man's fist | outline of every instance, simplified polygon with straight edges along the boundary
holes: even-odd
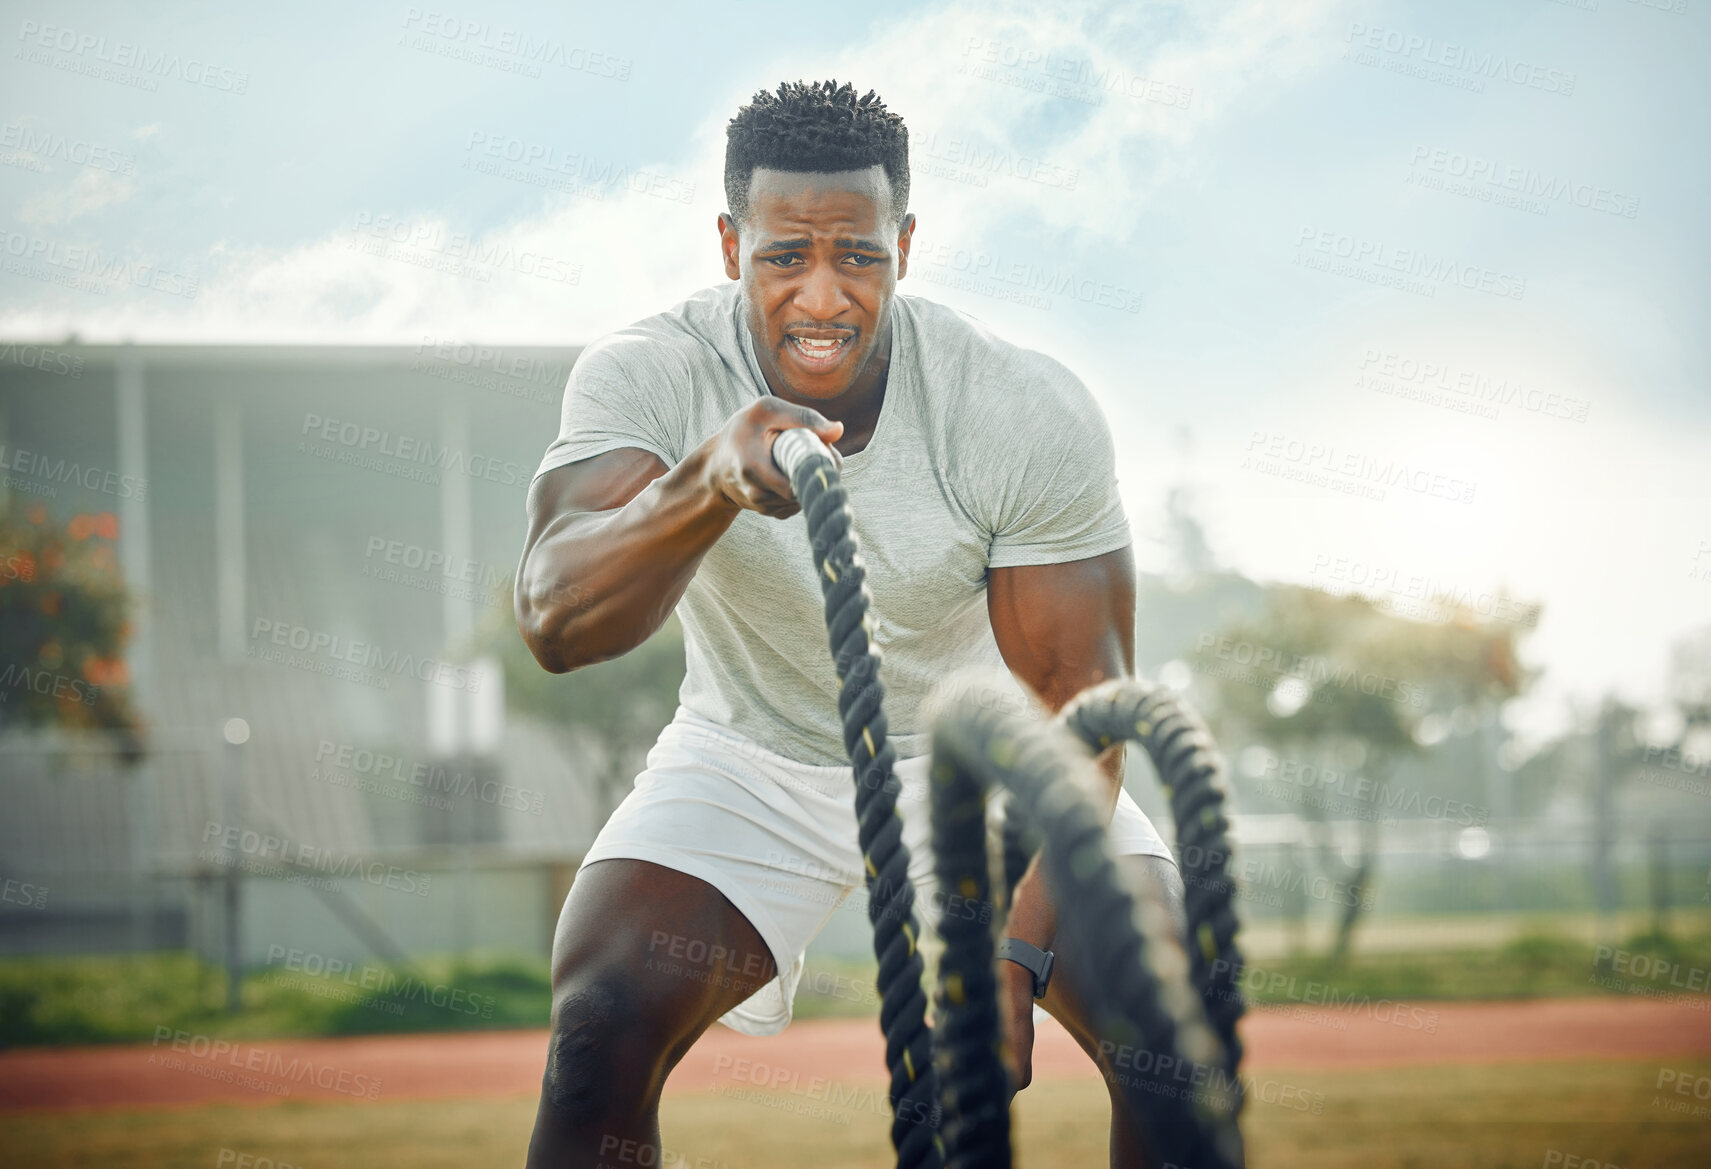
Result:
[[[796,514],[800,509],[787,479],[772,460],[772,445],[781,431],[806,426],[830,446],[843,432],[843,423],[828,420],[812,408],[796,405],[775,396],[765,396],[733,414],[722,429],[707,440],[708,454],[705,476],[708,489],[733,506],[782,519]]]

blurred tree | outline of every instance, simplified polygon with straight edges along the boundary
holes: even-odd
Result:
[[[131,699],[124,648],[130,637],[130,604],[113,544],[118,538],[118,521],[111,512],[75,515],[62,527],[51,519],[44,504],[38,503],[0,511],[0,727],[41,726],[121,732],[122,754],[131,763],[140,758],[140,723]]]
[[[1389,613],[1361,595],[1335,596],[1301,585],[1272,585],[1258,618],[1239,618],[1201,641],[1193,665],[1213,685],[1221,711],[1257,737],[1296,757],[1315,756],[1338,768],[1359,769],[1371,783],[1373,815],[1361,815],[1359,851],[1348,861],[1334,848],[1324,816],[1312,801],[1301,801],[1302,813],[1315,824],[1315,850],[1326,870],[1340,873],[1345,889],[1334,952],[1340,958],[1346,951],[1373,882],[1380,825],[1376,797],[1400,758],[1442,739],[1452,714],[1472,723],[1494,718],[1502,703],[1522,692],[1534,676],[1519,663],[1516,643],[1532,625],[1486,621],[1465,607],[1448,606],[1442,623],[1421,622]]]
[[[605,821],[630,789],[648,750],[674,715],[685,668],[682,628],[674,614],[649,640],[619,658],[556,676],[542,669],[523,642],[509,607],[487,610],[477,629],[479,651],[495,654],[502,665],[507,705],[519,713],[535,716],[553,728],[569,733],[572,751],[583,751],[591,741],[598,757],[588,761],[595,788],[597,827]]]

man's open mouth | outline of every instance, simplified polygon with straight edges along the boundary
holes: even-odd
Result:
[[[838,363],[855,338],[853,333],[817,335],[787,334],[786,343],[800,362],[812,370],[829,369]]]

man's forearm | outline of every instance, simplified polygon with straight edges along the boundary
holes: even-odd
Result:
[[[705,474],[707,450],[704,444],[649,484],[627,504],[609,511],[566,514],[553,521],[526,550],[518,580],[516,602],[520,628],[542,665],[562,672],[623,655],[653,634],[680,598],[705,554],[728,528],[741,509],[709,488]]]
[[[1005,931],[1006,936],[1014,937],[1043,949],[1050,949],[1056,926],[1055,910],[1047,894],[1044,881],[1039,871],[1039,858],[1037,854],[1014,891],[1011,911]],[[1124,752],[1121,744],[1108,749],[1099,759],[1100,769],[1110,780],[1110,786],[1101,792],[1103,820],[1108,824],[1112,818],[1122,783]],[[1014,963],[1001,963],[1005,978],[1029,978],[1028,970]]]

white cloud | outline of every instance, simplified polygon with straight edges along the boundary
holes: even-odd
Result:
[[[1322,58],[1330,38],[1310,36],[1344,0],[1303,0],[1291,5],[1245,0],[1168,18],[1159,7],[1112,13],[1088,2],[1050,10],[1014,0],[994,4],[964,0],[877,30],[867,43],[843,46],[818,59],[795,53],[789,70],[764,65],[764,81],[710,96],[691,157],[649,167],[694,181],[695,199],[687,205],[627,191],[598,202],[572,197],[546,211],[480,234],[479,247],[500,254],[543,253],[581,266],[580,284],[563,285],[477,264],[491,279],[449,275],[430,266],[451,263],[447,241],[463,228],[429,207],[411,223],[442,244],[387,258],[354,250],[368,238],[344,225],[298,247],[272,250],[225,244],[182,266],[199,275],[201,291],[194,303],[138,290],[93,311],[17,306],[0,314],[0,334],[37,335],[75,330],[91,339],[127,337],[139,340],[409,341],[426,332],[513,341],[582,341],[667,306],[689,292],[720,280],[713,221],[722,208],[723,123],[751,91],[784,75],[847,78],[876,89],[907,119],[917,143],[952,135],[977,145],[986,159],[996,150],[1059,160],[1077,172],[1073,198],[1043,197],[1041,185],[997,171],[987,187],[933,180],[925,168],[935,160],[915,153],[917,203],[929,239],[953,224],[958,242],[972,243],[1017,221],[1040,221],[1091,248],[1123,242],[1149,192],[1191,161],[1194,138],[1256,87],[1276,83]],[[93,189],[83,203],[68,201],[66,219],[104,206]],[[1082,100],[1039,92],[1030,86],[1067,82]],[[1165,99],[1192,89],[1184,109]]]
[[[22,223],[43,226],[62,224],[124,203],[135,193],[136,187],[133,181],[114,172],[96,169],[83,169],[65,189],[38,195],[23,201],[17,213]]]

